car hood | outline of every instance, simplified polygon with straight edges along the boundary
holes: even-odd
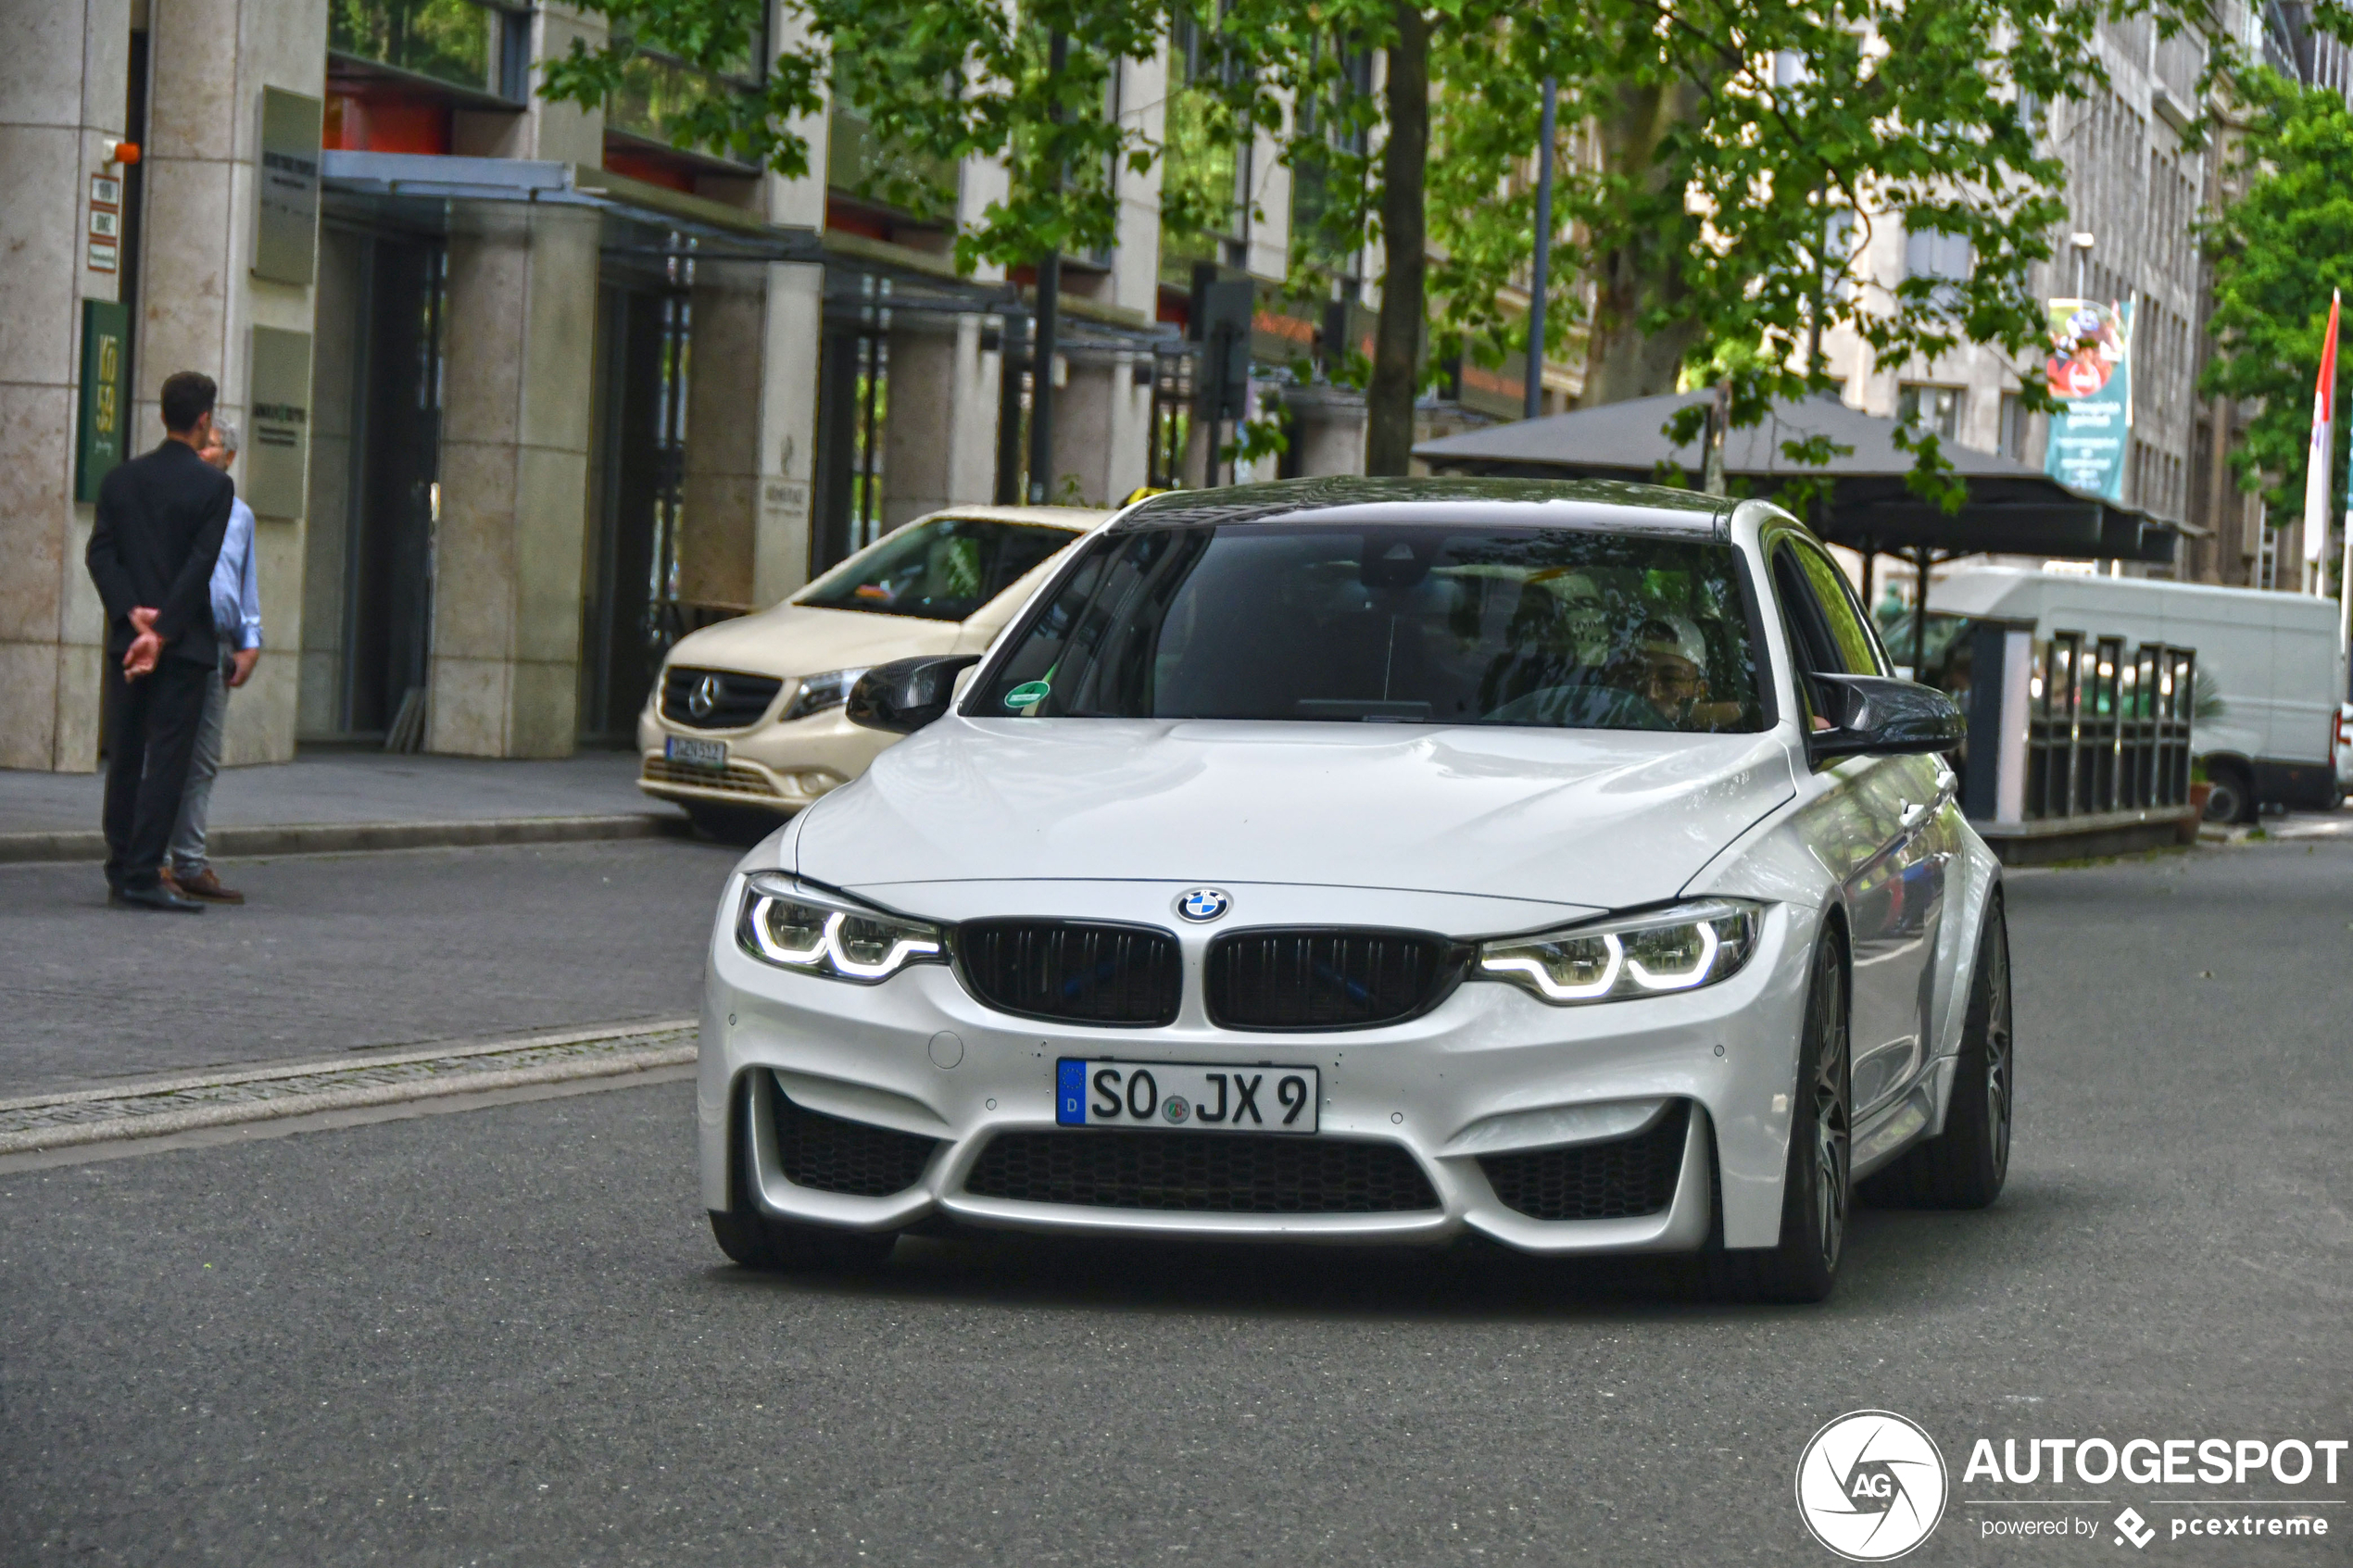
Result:
[[[669,657],[669,663],[788,678],[879,663],[895,659],[951,651],[963,627],[958,622],[786,604],[762,612],[730,620],[693,633],[677,643]]]
[[[799,873],[846,889],[967,880],[1103,879],[1380,887],[1534,900],[1582,908],[1618,908],[1670,897],[1740,833],[1795,793],[1785,747],[1777,737],[1525,729],[1119,720],[971,720],[952,715],[883,755],[862,781],[831,795],[804,815],[787,855]]]

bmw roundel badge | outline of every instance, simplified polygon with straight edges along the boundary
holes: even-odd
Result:
[[[1202,887],[1189,890],[1180,896],[1176,902],[1176,909],[1181,918],[1196,923],[1204,923],[1217,920],[1229,910],[1231,901],[1230,895],[1220,889]]]

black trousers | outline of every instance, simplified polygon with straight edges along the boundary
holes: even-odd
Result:
[[[111,887],[154,887],[178,816],[206,696],[208,666],[165,653],[152,672],[135,681],[126,680],[118,653],[105,655],[105,699],[109,707],[109,751],[103,822],[108,851],[105,873]]]

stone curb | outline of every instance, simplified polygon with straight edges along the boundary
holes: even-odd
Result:
[[[697,1018],[627,1020],[596,1026],[510,1036],[424,1042],[413,1045],[359,1048],[328,1056],[263,1062],[251,1066],[160,1074],[111,1081],[96,1086],[0,1099],[0,1113],[99,1100],[145,1098],[184,1090],[258,1083],[344,1071],[359,1071],[428,1061],[505,1054],[540,1048],[677,1034],[698,1028]]]
[[[96,1143],[151,1136],[246,1122],[587,1078],[630,1075],[656,1068],[691,1064],[698,1059],[698,1047],[686,1045],[509,1070],[455,1073],[444,1077],[215,1106],[90,1123],[78,1123],[0,1135],[0,1156]]]
[[[214,827],[208,834],[208,852],[223,859],[401,849],[612,840],[689,835],[692,824],[681,814],[632,812],[626,813],[432,822],[329,823]],[[103,834],[95,830],[0,833],[0,863],[104,860],[107,853]]]

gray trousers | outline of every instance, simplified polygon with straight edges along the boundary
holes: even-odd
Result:
[[[223,648],[219,665],[209,674],[177,822],[168,848],[167,862],[175,874],[195,875],[207,866],[206,832],[211,789],[220,765],[229,690],[225,675],[233,668],[229,652]]]

